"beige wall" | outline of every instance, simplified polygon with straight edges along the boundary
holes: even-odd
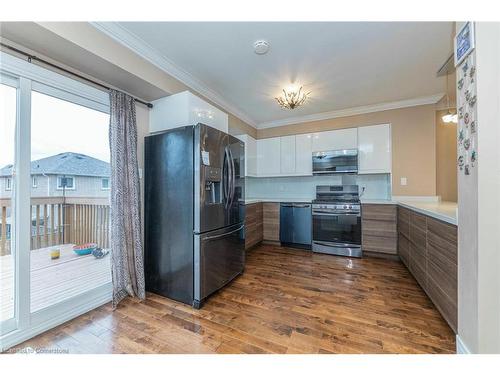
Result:
[[[436,154],[435,105],[424,105],[414,107],[384,111],[366,114],[305,123],[296,124],[279,127],[257,130],[257,139],[286,135],[297,134],[387,123],[391,123],[392,133],[392,186],[393,195],[403,195],[432,196],[436,195]],[[407,186],[400,186],[400,177],[407,177]]]
[[[453,123],[443,123],[442,116],[447,113],[447,110],[436,111],[436,191],[443,201],[457,202],[457,125]]]
[[[229,114],[229,134],[235,135],[248,134],[256,139],[257,135],[257,129],[249,125],[238,118],[231,114]]]

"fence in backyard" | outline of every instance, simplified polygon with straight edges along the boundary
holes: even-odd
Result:
[[[31,250],[63,244],[79,244],[89,242],[95,242],[100,247],[109,248],[109,231],[110,213],[109,200],[105,198],[54,197],[31,198]],[[11,250],[12,230],[11,199],[0,199],[0,256],[10,254]]]

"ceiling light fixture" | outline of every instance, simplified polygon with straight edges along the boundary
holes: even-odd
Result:
[[[448,113],[442,116],[442,121],[446,123],[458,123],[458,117],[456,113],[454,114],[452,114],[449,110]]]
[[[448,112],[444,115],[442,117],[442,121],[445,123],[453,123],[457,124],[458,122],[458,116],[456,112],[452,114],[450,110],[449,99],[448,82],[448,78],[449,74],[447,72],[446,77],[446,88],[447,106]]]
[[[304,104],[310,93],[310,92],[306,93],[302,91],[303,87],[297,85],[293,85],[289,87],[282,90],[283,94],[280,96],[275,98],[281,107],[285,109],[293,109],[298,107]]]

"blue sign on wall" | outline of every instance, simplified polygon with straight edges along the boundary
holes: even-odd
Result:
[[[459,65],[463,60],[474,48],[474,32],[473,23],[467,22],[460,30],[457,34],[455,38],[455,66]]]

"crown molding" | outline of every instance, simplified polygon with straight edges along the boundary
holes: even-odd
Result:
[[[443,93],[433,95],[398,101],[382,103],[364,106],[355,107],[344,109],[301,116],[292,117],[284,119],[257,124],[257,129],[263,129],[289,125],[300,123],[317,121],[343,117],[377,112],[404,108],[437,103],[444,95]]]
[[[210,88],[203,82],[178,66],[169,59],[159,53],[151,46],[143,40],[124,28],[116,22],[90,22],[91,25],[97,29],[131,50],[190,88],[196,93],[200,94],[230,113],[255,128],[257,127],[256,122],[250,117],[231,103],[224,99],[221,95]]]

